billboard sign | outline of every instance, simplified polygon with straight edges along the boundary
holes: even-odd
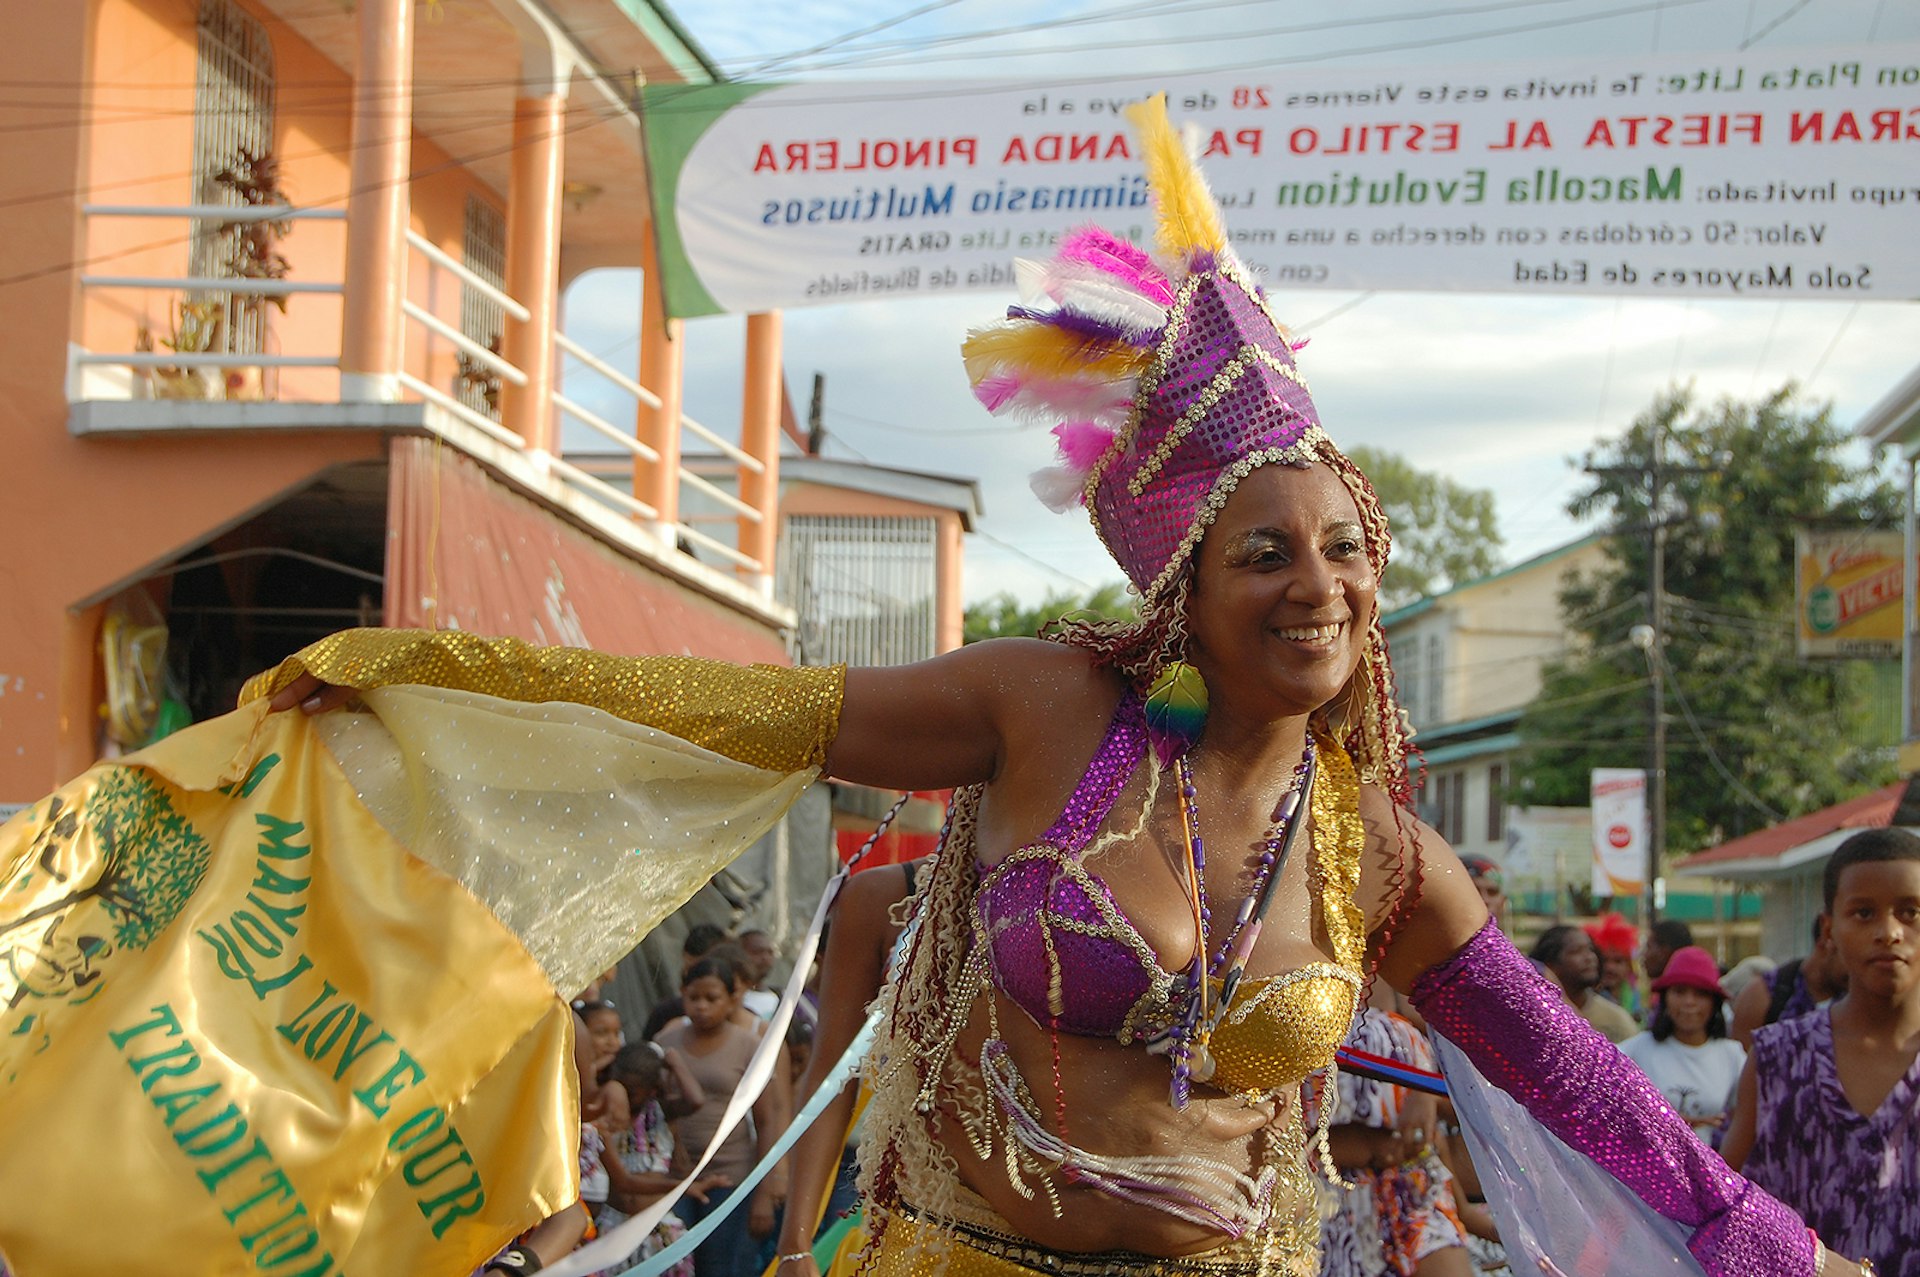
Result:
[[[1644,769],[1594,768],[1591,775],[1591,803],[1592,891],[1596,897],[1638,895],[1643,887],[1650,833],[1647,816],[1647,783]]]
[[[1800,657],[1900,659],[1905,569],[1905,541],[1902,533],[1865,530],[1827,530],[1803,528],[1796,531],[1796,639]]]

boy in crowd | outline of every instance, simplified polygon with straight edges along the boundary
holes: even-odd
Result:
[[[1727,1163],[1800,1213],[1828,1247],[1844,1257],[1870,1259],[1879,1277],[1920,1277],[1920,1006],[1920,836],[1901,829],[1875,829],[1853,835],[1836,850],[1825,869],[1823,921],[1849,978],[1847,993],[1830,1007],[1756,1030],[1723,1150]]]
[[[1846,991],[1846,972],[1826,927],[1825,915],[1814,920],[1811,951],[1805,958],[1789,960],[1773,972],[1756,979],[1740,992],[1732,1005],[1730,1035],[1751,1050],[1753,1032],[1760,1027],[1800,1016],[1826,1004]]]
[[[743,1005],[761,1020],[770,1020],[778,1008],[780,995],[767,987],[767,980],[778,958],[778,951],[770,935],[762,929],[751,929],[740,934],[738,942],[747,959],[748,988],[743,996]]]
[[[1669,918],[1657,921],[1650,931],[1642,953],[1642,965],[1649,980],[1658,979],[1664,972],[1667,963],[1674,953],[1695,944],[1691,929],[1683,920]]]

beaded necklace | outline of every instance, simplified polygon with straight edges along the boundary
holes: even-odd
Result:
[[[1215,1071],[1208,1045],[1212,1030],[1228,1007],[1241,980],[1267,908],[1303,820],[1298,819],[1311,784],[1316,760],[1314,740],[1310,732],[1289,786],[1276,803],[1268,833],[1262,841],[1253,885],[1238,907],[1233,924],[1209,962],[1211,916],[1204,887],[1205,849],[1200,829],[1196,790],[1185,754],[1174,762],[1180,794],[1183,833],[1188,847],[1187,889],[1198,939],[1187,973],[1187,995],[1181,1015],[1169,1032],[1172,1069],[1169,1100],[1177,1110],[1186,1107],[1193,1081],[1206,1082]],[[1211,978],[1223,980],[1217,1005],[1208,1008]]]

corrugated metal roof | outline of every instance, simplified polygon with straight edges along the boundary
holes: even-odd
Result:
[[[1776,859],[1799,847],[1841,830],[1888,827],[1909,782],[1900,781],[1860,796],[1729,841],[1674,863],[1675,872],[1702,873],[1714,865],[1730,862]]]

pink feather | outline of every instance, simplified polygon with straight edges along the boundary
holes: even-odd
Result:
[[[1112,447],[1117,437],[1114,431],[1092,422],[1080,421],[1069,421],[1056,426],[1052,432],[1058,445],[1060,454],[1067,467],[1078,472],[1083,476],[1091,471],[1100,458]]]
[[[1167,277],[1143,249],[1096,226],[1087,226],[1068,234],[1061,242],[1057,255],[1059,259],[1087,263],[1121,280],[1137,291],[1163,305],[1171,305],[1174,290]]]
[[[1027,424],[1042,425],[1067,419],[1086,419],[1115,426],[1123,424],[1131,409],[1132,381],[1079,380],[996,373],[979,381],[973,388],[976,398],[994,414]]]
[[[991,413],[997,413],[1020,391],[1021,383],[1017,377],[1002,375],[985,377],[971,388],[976,398]]]

